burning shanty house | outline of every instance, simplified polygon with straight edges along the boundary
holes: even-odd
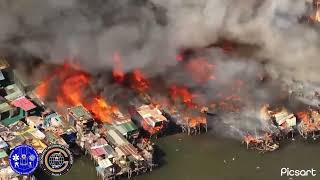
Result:
[[[86,135],[87,134],[94,130],[94,123],[95,123],[93,118],[89,111],[82,106],[76,106],[68,109],[67,119],[70,124],[75,127],[80,136]]]
[[[250,134],[249,133],[245,135],[243,139],[243,143],[245,143],[247,147],[247,149],[250,149],[257,150],[263,153],[266,152],[271,152],[276,150],[280,147],[279,146],[275,141],[275,137],[271,133],[267,132],[260,136],[257,136],[259,135],[254,136]]]
[[[158,108],[153,106],[154,105],[143,105],[137,108],[131,108],[130,111],[131,116],[134,122],[139,126],[149,133],[150,136],[155,135],[162,133],[166,126],[168,122],[167,118],[166,118]]]
[[[264,105],[261,110],[261,116],[262,120],[266,121],[270,121],[266,123],[271,123],[271,126],[276,126],[275,127],[279,130],[281,134],[276,133],[278,132],[273,131],[272,133],[277,136],[279,137],[282,136],[287,136],[290,132],[292,136],[293,134],[293,132],[297,124],[297,120],[294,114],[293,113],[289,113],[287,109],[283,107],[272,110],[271,109],[269,105]],[[269,130],[273,130],[272,129],[270,126]]]
[[[299,112],[297,115],[301,121],[298,126],[297,128],[301,136],[305,138],[312,137],[312,138],[316,138],[320,136],[320,114],[318,110],[310,109],[306,110],[308,111]]]
[[[207,121],[206,114],[208,110],[201,110],[201,112],[198,112],[198,110],[190,110],[196,112],[192,113],[184,113],[180,112],[175,108],[171,108],[170,110],[166,108],[163,108],[163,113],[165,117],[175,124],[180,127],[183,133],[187,133],[188,135],[195,134],[199,134],[201,133],[201,129],[203,129],[207,132],[208,127],[207,126]]]
[[[105,123],[106,130],[107,129],[117,129],[122,135],[128,139],[134,139],[138,138],[139,134],[139,132],[138,127],[134,124],[129,116],[124,114],[118,110],[116,110],[111,113],[112,120],[112,124]]]

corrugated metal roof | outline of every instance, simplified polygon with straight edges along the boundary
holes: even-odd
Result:
[[[141,157],[138,153],[137,149],[131,144],[127,144],[122,146],[116,147],[116,152],[121,155],[130,156],[132,155],[134,158],[138,159],[142,158]]]
[[[102,159],[104,160],[99,160],[98,163],[101,168],[107,168],[113,165],[109,159]]]
[[[102,147],[97,147],[99,148],[94,148],[90,150],[92,155],[97,157],[100,156],[107,154],[106,150]]]
[[[138,129],[136,125],[131,121],[129,122],[117,125],[116,126],[117,130],[118,130],[123,134],[125,135],[130,132],[135,131]]]
[[[77,119],[82,118],[86,120],[92,119],[92,117],[90,113],[82,106],[78,106],[71,108],[70,111]]]
[[[96,143],[98,145],[103,146],[108,144],[106,140],[103,138],[99,138]]]
[[[109,130],[107,133],[107,138],[114,143],[118,145],[122,145],[127,144],[129,143],[118,130]]]
[[[164,117],[159,109],[155,107],[151,107],[150,105],[144,105],[142,106],[138,108],[137,107],[137,111],[144,119],[147,118],[151,118],[152,116],[152,120],[156,122],[161,121],[166,121],[168,120]]]
[[[25,97],[23,97],[25,96],[21,97],[13,101],[12,104],[13,105],[16,107],[19,107],[26,111],[32,110],[33,109],[37,107],[29,100]]]
[[[107,146],[104,146],[104,148],[106,152],[108,158],[113,158],[115,154],[115,152],[113,148],[109,145],[105,145]]]
[[[8,118],[1,121],[0,123],[6,126],[9,126],[14,124],[18,122],[25,117],[25,113],[26,115],[25,110],[24,112],[21,108],[19,114],[13,117]]]

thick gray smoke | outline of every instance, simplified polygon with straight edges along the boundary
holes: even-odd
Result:
[[[135,68],[145,69],[149,76],[159,75],[178,63],[174,59],[176,53],[181,49],[202,49],[222,39],[228,39],[240,43],[252,45],[256,47],[249,58],[240,58],[221,55],[214,50],[207,53],[207,57],[213,59],[219,68],[214,73],[220,80],[201,87],[208,98],[219,91],[228,89],[227,84],[242,75],[249,87],[242,96],[251,95],[258,103],[278,97],[272,95],[271,86],[263,87],[254,82],[259,71],[267,71],[273,79],[283,83],[289,88],[292,95],[300,94],[303,100],[306,93],[312,98],[315,90],[319,89],[320,79],[318,75],[320,48],[320,35],[317,28],[299,22],[300,18],[310,9],[303,0],[196,0],[90,0],[65,0],[61,1],[53,0],[26,0],[22,1],[0,0],[0,47],[18,53],[23,52],[53,63],[62,63],[67,58],[77,59],[86,70],[91,71],[110,69],[114,66],[112,56],[114,52],[119,52],[122,57],[124,71],[128,72]],[[254,120],[246,121],[249,127],[252,123],[256,124],[256,111],[249,110],[242,114]],[[172,77],[168,78],[168,83],[173,82],[185,83],[191,81],[186,78],[181,78],[177,73]],[[226,118],[231,119],[230,123],[237,127],[235,118]],[[317,102],[306,100],[306,102],[317,106]]]
[[[165,64],[165,60],[170,60],[170,55],[174,54],[174,49],[167,39],[167,28],[164,16],[161,9],[156,9],[151,4],[141,0],[137,1],[123,0],[116,1],[110,0],[96,0],[92,1],[80,0],[69,0],[63,1],[47,0],[41,1],[35,0],[19,1],[1,0],[0,5],[0,40],[1,46],[18,51],[22,50],[37,57],[56,63],[61,63],[67,58],[77,59],[86,68],[91,70],[96,69],[111,68],[113,64],[112,58],[112,54],[117,51],[121,54],[125,64],[124,68],[129,71],[131,69],[145,66],[151,62],[155,62],[160,60]]]
[[[0,42],[2,47],[10,47],[18,51],[22,49],[37,56],[53,61],[62,61],[67,57],[75,57],[88,67],[98,68],[112,66],[111,56],[113,52],[118,51],[122,53],[126,69],[145,66],[151,63],[166,65],[170,64],[176,50],[182,47],[202,47],[215,42],[222,37],[259,46],[261,50],[256,53],[258,57],[269,59],[272,67],[277,75],[289,75],[298,80],[319,81],[318,75],[319,33],[314,29],[298,22],[299,18],[308,10],[304,0],[248,0],[244,1],[228,0],[223,1],[215,0],[202,0],[198,1],[186,0],[154,0],[150,2],[142,0],[136,1],[125,0],[113,1],[109,0],[105,1],[99,0],[88,1],[82,0],[71,0],[61,1],[47,0],[41,1],[33,0],[19,1],[1,0],[0,5]]]
[[[285,0],[281,1],[273,0],[248,0],[244,1],[228,0],[223,1],[213,0],[191,1],[193,0],[178,0],[172,1],[154,0],[168,9],[168,14],[172,28],[177,34],[171,33],[179,45],[189,46],[193,47],[197,46],[201,47],[216,41],[218,38],[225,37],[239,42],[257,45],[261,49],[256,53],[259,58],[268,59],[275,73],[279,75],[288,75],[298,80],[309,81],[319,81],[318,74],[319,65],[318,61],[319,55],[319,44],[320,38],[317,30],[299,22],[298,19],[306,13],[308,8],[303,0]]]

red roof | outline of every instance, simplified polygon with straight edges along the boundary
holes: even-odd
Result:
[[[92,155],[98,157],[96,156],[101,156],[107,154],[107,153],[103,147],[101,147],[92,149],[91,150]]]
[[[26,111],[32,110],[33,109],[37,107],[30,101],[25,97],[21,97],[17,99],[12,102],[12,105],[16,106],[14,107],[19,107]]]

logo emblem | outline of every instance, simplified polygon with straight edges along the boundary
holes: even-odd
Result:
[[[31,146],[27,145],[21,145],[17,146],[13,149],[12,150],[9,157],[9,163],[12,170],[21,175],[28,175],[34,172],[38,166],[39,162],[39,157],[36,150]]]
[[[66,174],[71,168],[73,164],[73,157],[70,151],[65,147],[62,145],[56,144],[48,147],[44,150],[41,156],[41,159],[40,164],[42,169],[48,174],[54,176],[60,176]]]

